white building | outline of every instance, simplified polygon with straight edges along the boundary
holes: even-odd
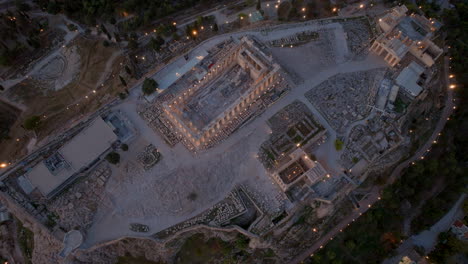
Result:
[[[398,76],[395,81],[409,97],[414,98],[418,96],[422,92],[423,88],[420,84],[422,84],[421,80],[421,76],[425,69],[414,61],[402,70]]]
[[[100,117],[94,119],[91,124],[65,144],[49,157],[39,162],[26,173],[25,177],[22,177],[21,186],[28,193],[35,189],[39,190],[42,195],[49,198],[56,194],[64,187],[76,179],[75,176],[85,169],[93,166],[106,151],[110,149],[111,145],[118,139],[110,126]],[[27,189],[22,186],[29,186]]]
[[[431,67],[444,51],[431,41],[434,32],[440,28],[440,23],[432,19],[428,19],[423,16],[412,14],[409,16],[405,15],[408,10],[405,5],[394,7],[391,12],[379,19],[379,25],[383,32],[374,42],[370,50],[380,55],[384,56],[385,61],[392,67],[396,65],[409,53],[413,55],[427,67]]]

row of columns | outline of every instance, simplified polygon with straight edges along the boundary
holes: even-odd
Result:
[[[392,67],[393,67],[402,59],[392,53],[391,50],[387,49],[384,45],[376,41],[375,41],[371,47],[370,50],[374,52],[378,55],[380,56],[384,51],[387,51],[387,55],[384,58],[385,61]]]

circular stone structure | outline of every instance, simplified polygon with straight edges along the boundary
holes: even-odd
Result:
[[[66,59],[62,56],[59,56],[59,55],[54,57],[41,68],[35,75],[35,77],[41,80],[49,81],[53,81],[61,77],[67,65]]]

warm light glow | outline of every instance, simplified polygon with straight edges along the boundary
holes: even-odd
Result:
[[[194,29],[192,33],[195,37],[197,35],[197,31],[195,30]]]
[[[8,164],[6,163],[1,163],[0,166],[0,168],[4,168],[8,166]]]
[[[452,84],[448,87],[451,89],[453,89],[457,86],[453,84]]]
[[[332,9],[333,12],[336,12],[337,10],[336,6],[335,8]]]
[[[452,78],[456,77],[452,74],[448,76],[450,77],[448,78]]]
[[[175,22],[173,22],[173,25],[176,26],[178,24]]]
[[[362,4],[361,3],[360,8],[364,8],[364,4]]]
[[[302,7],[302,11],[305,12],[306,10],[305,6],[303,9]]]

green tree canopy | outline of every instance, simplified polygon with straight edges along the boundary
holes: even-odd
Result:
[[[105,159],[110,163],[112,164],[116,164],[120,162],[120,155],[118,153],[114,152],[110,152],[106,157]]]
[[[149,95],[155,92],[158,87],[158,83],[153,79],[146,78],[143,83],[142,90],[145,95]]]
[[[29,117],[25,119],[24,124],[24,128],[28,130],[34,130],[38,128],[40,124],[40,117],[36,115]]]

